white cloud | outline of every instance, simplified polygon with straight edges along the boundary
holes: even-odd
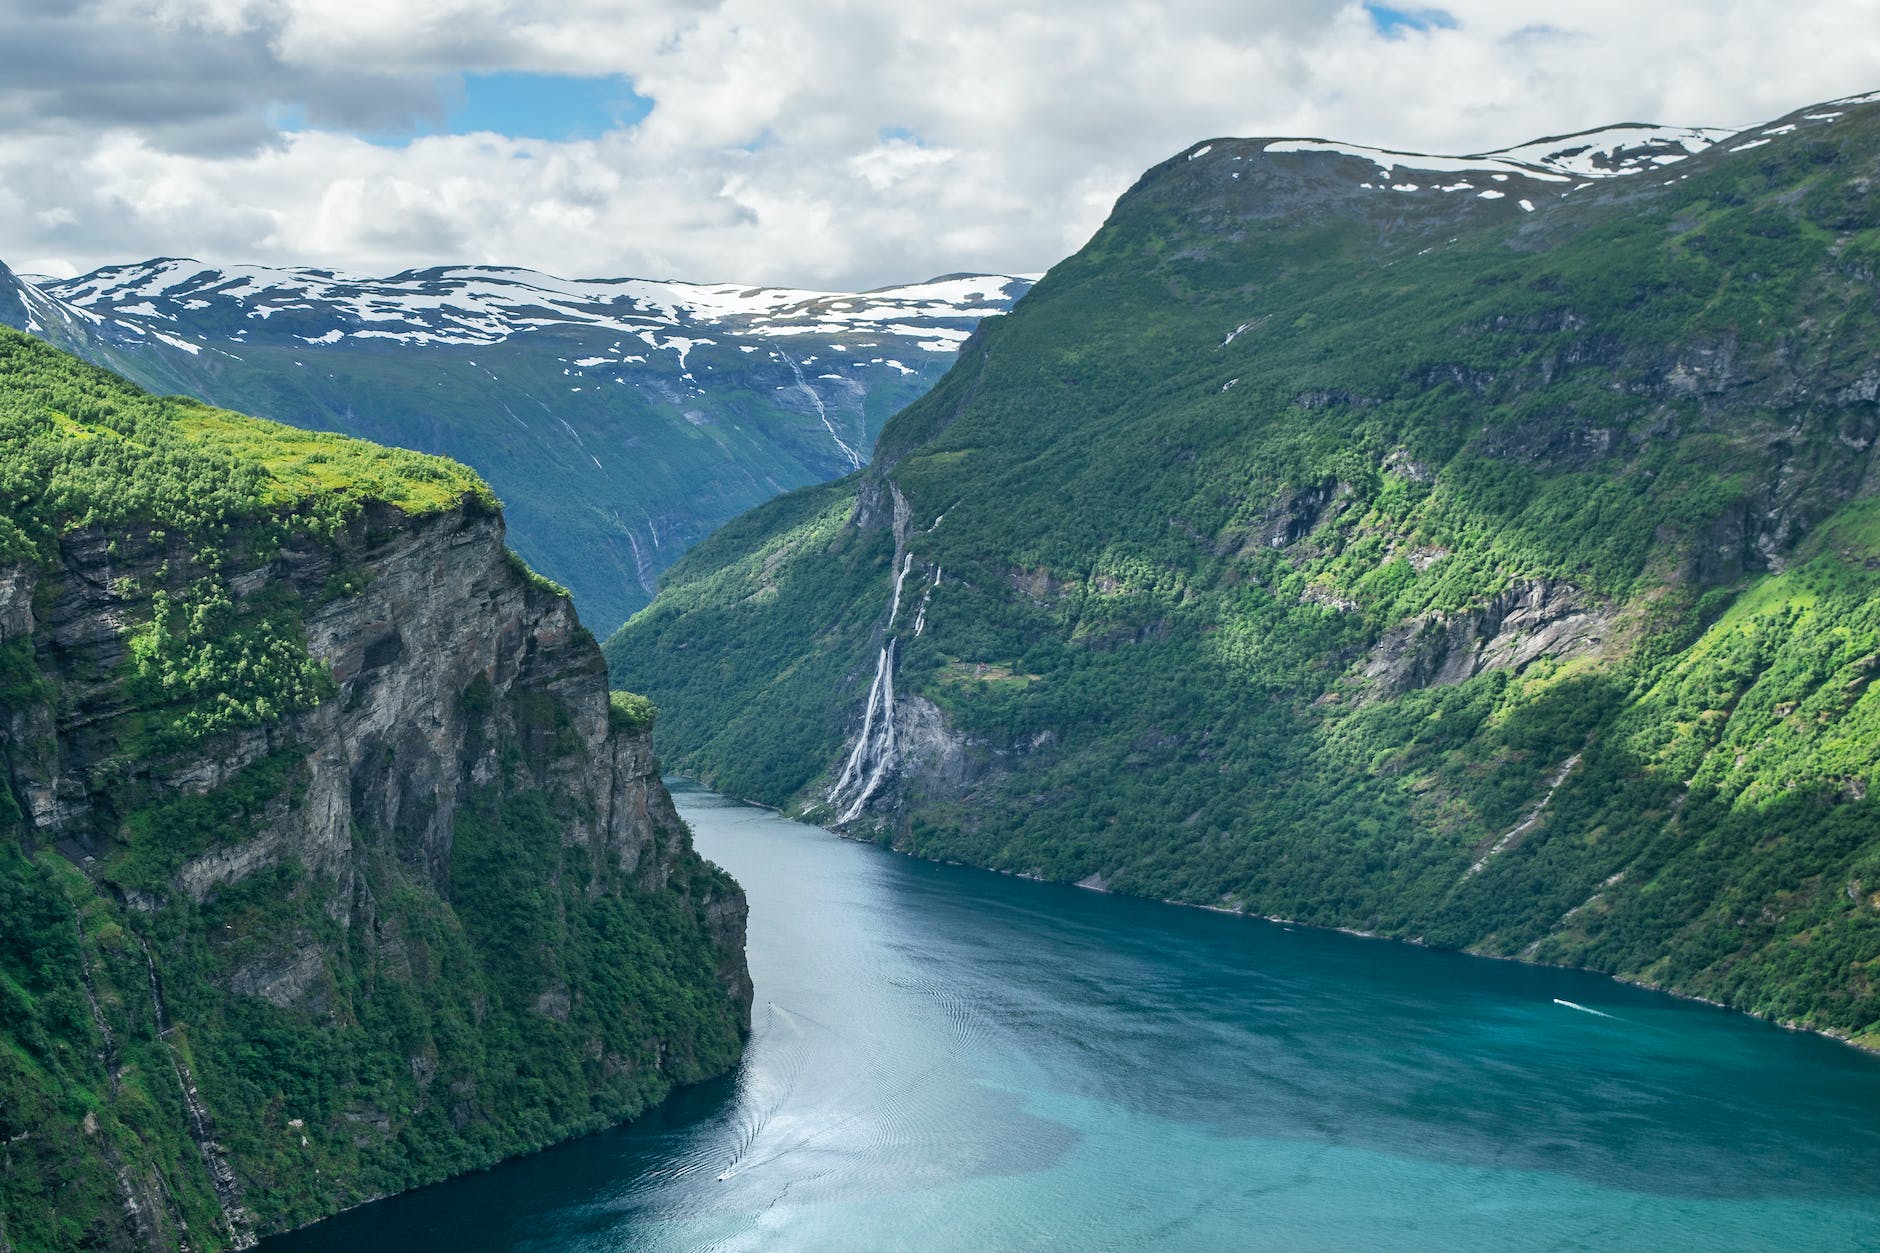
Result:
[[[163,254],[380,271],[451,261],[519,263],[569,275],[645,275],[827,286],[874,285],[958,269],[1040,270],[1082,242],[1141,170],[1201,138],[1255,134],[1317,135],[1391,147],[1467,152],[1624,119],[1743,126],[1820,99],[1880,87],[1880,46],[1853,34],[1880,29],[1880,0],[1582,0],[1574,5],[1454,0],[1455,27],[1383,35],[1360,5],[1339,0],[1088,0],[1076,6],[992,0],[889,6],[870,0],[558,0],[100,0],[87,6],[28,3],[0,23],[0,257],[28,269],[38,258],[84,267]],[[638,127],[581,143],[449,135],[380,147],[349,134],[440,117],[453,74],[501,70],[624,75],[657,105]],[[286,108],[327,129],[281,135],[268,123]]]

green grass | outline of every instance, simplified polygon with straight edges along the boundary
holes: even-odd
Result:
[[[6,490],[8,531],[43,546],[64,531],[87,526],[122,528],[137,523],[193,529],[272,517],[287,526],[331,529],[355,515],[369,501],[384,501],[414,516],[466,505],[493,511],[499,503],[481,478],[454,462],[340,436],[314,433],[215,409],[183,397],[153,397],[106,370],[86,365],[20,332],[0,327],[0,477]]]

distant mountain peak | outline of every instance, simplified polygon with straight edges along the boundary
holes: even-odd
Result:
[[[1736,132],[1714,128],[1673,127],[1636,123],[1627,123],[1561,136],[1550,136],[1512,147],[1467,155],[1448,155],[1389,150],[1320,139],[1283,139],[1266,142],[1264,153],[1328,152],[1373,162],[1378,181],[1400,188],[1412,180],[1396,175],[1399,170],[1424,174],[1511,176],[1559,184],[1642,173],[1680,161],[1730,137]]]
[[[882,421],[935,382],[981,319],[1007,310],[1035,281],[1029,276],[953,274],[864,293],[623,278],[568,279],[516,266],[441,265],[372,278],[324,267],[217,265],[186,257],[161,257],[65,279],[22,280],[0,269],[0,320],[127,374],[157,393],[184,393],[294,423],[452,455],[482,469],[508,503],[509,539],[539,570],[574,589],[588,624],[604,632],[647,602],[664,568],[717,524],[776,493],[850,472],[864,464]]]
[[[861,293],[630,278],[567,279],[520,267],[479,265],[436,266],[372,278],[323,268],[207,265],[191,258],[168,258],[104,267],[73,279],[39,279],[36,285],[55,298],[118,323],[132,334],[157,333],[161,322],[187,326],[193,339],[241,344],[278,327],[314,348],[350,340],[378,340],[396,344],[491,344],[528,332],[564,325],[636,335],[681,327],[715,329],[763,338],[876,333],[918,337],[937,351],[952,351],[981,319],[1001,311],[1032,285],[1030,278],[1002,275],[957,275]]]
[[[1223,179],[1240,179],[1241,170],[1263,158],[1320,155],[1349,161],[1354,191],[1431,195],[1470,193],[1461,199],[1504,200],[1532,213],[1540,196],[1559,197],[1608,180],[1658,173],[1705,152],[1738,153],[1840,121],[1855,106],[1880,101],[1880,92],[1807,107],[1774,122],[1742,130],[1628,122],[1563,135],[1547,136],[1505,148],[1466,154],[1441,154],[1389,149],[1315,137],[1221,138],[1197,144],[1170,163],[1178,166],[1199,162],[1236,165]],[[1686,176],[1681,170],[1667,180]]]

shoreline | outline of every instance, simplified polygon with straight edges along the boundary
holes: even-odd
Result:
[[[1062,881],[1023,872],[997,869],[951,859],[931,857],[833,829],[782,808],[725,793],[715,793],[736,802],[773,813],[788,820],[819,828],[844,840],[882,847],[895,854],[938,864],[966,866],[1014,878],[1196,910],[1288,927],[1340,933],[1363,939],[1415,946],[1437,952],[1452,952],[1478,958],[1598,975],[1623,985],[1706,1005],[1786,1030],[1819,1036],[1872,1057],[1880,1057],[1880,1042],[1868,1045],[1839,1030],[1782,1020],[1692,993],[1594,968],[1482,951],[1474,948],[1446,948],[1430,945],[1417,938],[1405,938],[1349,927],[1312,923],[1222,906],[1114,892],[1109,887],[1087,881]],[[687,775],[675,775],[705,790],[714,791],[709,784]]]

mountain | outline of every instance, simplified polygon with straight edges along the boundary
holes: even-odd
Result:
[[[1537,961],[1577,964],[1880,1045],[1880,490],[1880,200],[1880,94],[1814,107],[1740,135],[1626,126],[1462,158],[1390,153],[1316,140],[1214,139],[1147,171],[1084,249],[1053,269],[1010,315],[984,321],[936,390],[886,424],[866,471],[784,496],[732,522],[669,570],[660,596],[607,643],[609,662],[668,711],[657,741],[667,762],[723,788],[916,853],[1083,885]]]
[[[315,269],[213,266],[167,257],[62,280],[0,276],[0,322],[27,329],[159,392],[180,393],[298,425],[456,457],[485,473],[506,502],[513,545],[535,567],[573,590],[585,621],[604,634],[651,598],[659,571],[719,523],[783,491],[858,469],[884,419],[929,388],[981,317],[1007,309],[1031,284],[1008,276],[957,275],[860,294],[638,280],[566,280],[515,268],[474,266],[422,269],[375,280]]]
[[[699,858],[657,775],[645,700],[606,691],[604,661],[564,595],[508,553],[493,493],[473,472],[440,459],[280,426],[173,397],[160,400],[25,335],[0,329],[0,1249],[219,1249],[635,1116],[670,1090],[732,1067],[750,1022],[742,894],[726,874]]]

